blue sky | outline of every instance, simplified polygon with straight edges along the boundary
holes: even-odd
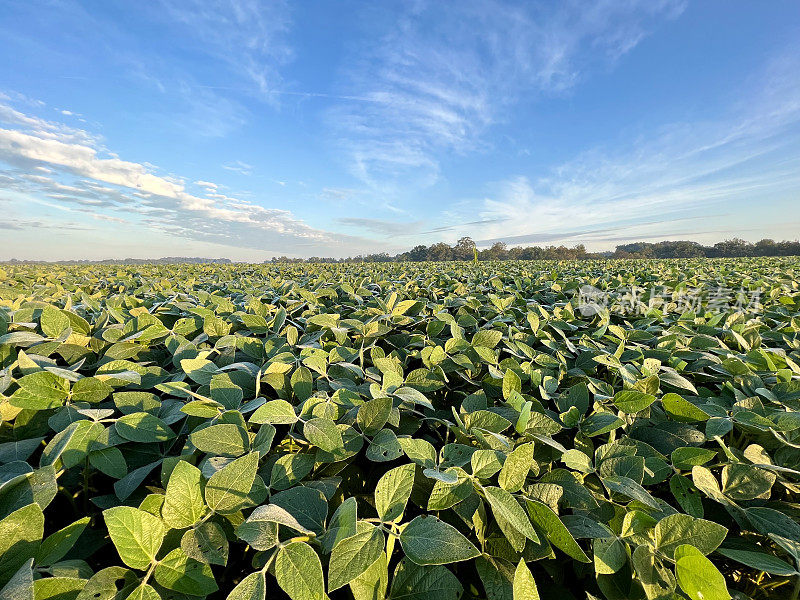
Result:
[[[0,255],[0,259],[51,259],[204,256],[260,261],[275,255],[334,256],[400,250],[469,235],[480,244],[581,244],[598,251],[632,240],[692,239],[710,243],[727,237],[797,239],[800,221],[800,4],[795,1],[746,2],[673,0],[601,0],[597,2],[423,1],[331,1],[184,0],[95,2],[0,0]]]

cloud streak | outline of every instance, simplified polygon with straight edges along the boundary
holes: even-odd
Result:
[[[219,192],[219,185],[202,180],[196,184],[204,193],[191,193],[182,179],[156,173],[152,166],[121,159],[88,142],[93,138],[56,125],[6,108],[0,115],[10,115],[11,124],[23,126],[25,130],[0,128],[0,160],[13,168],[1,173],[0,188],[25,195],[32,201],[64,210],[90,214],[96,219],[119,225],[134,217],[137,224],[172,235],[242,247],[291,253],[293,247],[311,248],[329,255],[339,255],[361,251],[364,247],[377,248],[376,242],[356,237],[341,235],[312,228],[285,209],[269,208]]]
[[[521,176],[500,183],[493,194],[478,205],[469,202],[462,212],[479,210],[482,218],[499,222],[479,228],[479,236],[485,244],[500,240],[510,244],[541,242],[575,242],[591,238],[598,242],[621,239],[611,233],[624,228],[628,240],[650,236],[661,225],[698,217],[715,221],[715,232],[726,231],[734,234],[746,226],[736,220],[744,206],[736,203],[770,200],[797,193],[800,177],[800,62],[789,53],[774,60],[756,85],[760,91],[731,109],[727,117],[714,122],[672,124],[647,137],[647,141],[630,141],[625,151],[612,152],[609,148],[594,148],[553,169],[549,175],[534,180]],[[756,220],[771,219],[774,227],[784,222],[777,204],[765,203]],[[684,235],[700,234],[695,227],[686,229]]]
[[[347,73],[348,92],[369,102],[343,103],[330,110],[328,116],[337,144],[344,148],[352,175],[377,191],[392,191],[399,183],[429,186],[439,178],[441,153],[470,153],[486,146],[484,135],[525,94],[560,94],[575,85],[592,63],[610,64],[637,45],[655,22],[677,16],[683,8],[683,2],[670,0],[617,2],[605,1],[588,7],[583,3],[558,3],[549,7],[500,0],[466,1],[457,4],[425,2],[408,3],[394,17],[378,43],[359,50],[361,56]]]

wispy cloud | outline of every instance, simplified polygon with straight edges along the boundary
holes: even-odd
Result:
[[[257,90],[268,99],[273,99],[271,93],[279,88],[282,82],[280,67],[290,60],[293,53],[285,38],[291,21],[288,3],[282,0],[162,0],[160,4],[164,9],[166,16],[182,26],[182,40],[190,40],[193,45],[208,55],[224,62],[235,72],[255,84]]]
[[[371,218],[337,218],[336,223],[385,236],[393,236],[412,235],[418,232],[423,223],[422,221],[400,222]]]
[[[778,199],[796,197],[800,183],[800,75],[800,62],[792,52],[773,60],[761,78],[753,82],[758,91],[730,108],[728,114],[713,122],[677,123],[664,127],[643,139],[627,141],[617,152],[605,147],[592,149],[553,169],[548,176],[534,180],[521,176],[499,183],[491,196],[478,203],[466,203],[450,219],[456,220],[477,210],[485,220],[498,220],[473,230],[485,245],[499,240],[511,244],[546,242],[607,241],[650,237],[667,230],[663,225],[672,223],[675,235],[707,235],[707,226],[692,220],[714,221],[713,232],[727,231],[733,235],[756,223],[741,223],[743,203],[763,202],[762,209],[754,217],[761,229],[780,227],[785,222]]]
[[[337,234],[312,228],[285,209],[264,207],[260,204],[220,193],[218,185],[207,181],[197,182],[203,193],[192,193],[181,178],[158,173],[153,165],[123,160],[90,141],[92,137],[14,110],[6,106],[0,117],[7,116],[6,122],[21,128],[0,128],[0,162],[12,167],[0,174],[0,189],[26,197],[30,201],[70,212],[91,214],[95,218],[117,224],[133,219],[138,226],[188,238],[240,247],[286,252],[313,250],[328,255],[340,255],[380,247],[375,242],[362,238]],[[248,169],[249,165],[236,161],[235,168]]]
[[[221,165],[223,169],[241,174],[242,175],[252,175],[253,166],[242,161],[237,160]]]
[[[467,153],[483,147],[486,129],[503,118],[522,94],[561,93],[575,85],[591,65],[599,61],[608,65],[633,48],[657,21],[678,15],[684,6],[681,0],[633,0],[623,3],[608,0],[589,6],[579,2],[557,3],[547,7],[496,0],[486,1],[469,0],[458,3],[411,2],[390,19],[389,29],[368,48],[359,48],[359,57],[347,73],[348,91],[357,97],[370,99],[372,103],[343,103],[331,110],[328,116],[338,144],[344,147],[351,172],[368,186],[381,191],[391,191],[398,182],[431,185],[439,175],[441,153]]]

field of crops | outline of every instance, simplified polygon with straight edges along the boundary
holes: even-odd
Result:
[[[798,598],[800,561],[800,258],[718,260],[297,265],[87,266],[4,265],[0,276],[0,600],[151,600],[172,598],[417,600],[648,599]]]

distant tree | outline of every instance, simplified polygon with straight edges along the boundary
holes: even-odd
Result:
[[[447,244],[443,242],[439,242],[432,245],[428,248],[428,260],[437,261],[447,261],[453,259],[453,249]]]
[[[503,260],[507,258],[507,245],[503,242],[496,242],[487,250],[488,260]]]
[[[408,252],[409,260],[417,262],[427,260],[428,258],[428,248],[424,245],[417,245]]]
[[[474,250],[476,246],[475,242],[469,237],[461,237],[453,248],[452,253],[454,260],[472,260],[474,255]]]

